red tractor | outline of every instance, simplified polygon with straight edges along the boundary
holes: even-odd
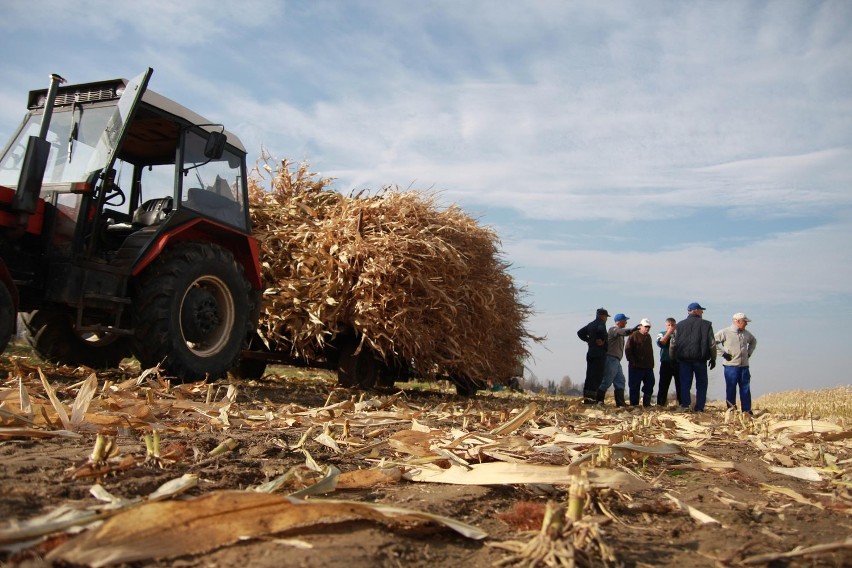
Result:
[[[217,378],[238,364],[240,354],[254,334],[260,302],[261,281],[257,241],[251,236],[247,192],[246,151],[237,137],[182,106],[146,88],[152,72],[151,68],[137,77],[66,86],[61,78],[53,74],[49,89],[30,92],[26,117],[0,156],[0,351],[16,331],[17,312],[21,314],[26,339],[42,359],[61,364],[109,367],[132,355],[146,368],[159,365],[169,374],[184,380]]]

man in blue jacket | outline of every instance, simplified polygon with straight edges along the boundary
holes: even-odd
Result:
[[[583,390],[583,404],[595,404],[597,392],[603,377],[607,345],[607,335],[606,322],[609,317],[608,311],[602,307],[596,310],[596,318],[577,332],[578,337],[589,345],[586,356],[587,364],[586,375]]]
[[[704,308],[697,301],[688,305],[688,317],[677,323],[676,331],[670,342],[670,351],[672,358],[678,361],[678,367],[680,386],[680,405],[682,409],[689,409],[691,402],[691,396],[690,392],[694,375],[696,387],[695,411],[703,411],[705,406],[708,383],[708,367],[712,370],[716,364],[716,342],[711,322],[703,319]]]

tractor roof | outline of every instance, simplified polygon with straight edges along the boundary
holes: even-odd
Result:
[[[56,107],[69,106],[75,102],[82,103],[117,100],[128,83],[127,79],[120,78],[110,80],[70,85],[63,85],[58,88],[55,104]],[[198,126],[207,131],[220,131],[223,126],[207,119],[186,107],[150,89],[146,89],[142,99],[143,103],[172,115],[185,122]],[[45,102],[48,89],[30,90],[28,101],[28,109],[36,109],[42,107]],[[230,131],[224,130],[230,145],[245,153],[245,148],[239,138]]]

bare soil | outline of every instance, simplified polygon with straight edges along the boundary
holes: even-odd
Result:
[[[314,427],[303,446],[317,463],[347,472],[396,464],[409,469],[417,459],[384,444],[371,454],[352,451],[358,446],[342,444],[340,453],[314,440],[322,430],[345,442],[339,419],[349,419],[351,439],[375,444],[416,422],[434,430],[489,433],[535,401],[535,416],[512,434],[530,445],[511,454],[520,462],[567,466],[589,448],[562,441],[565,451],[533,452],[550,441],[536,433],[549,426],[578,435],[619,427],[636,444],[680,443],[733,467],[700,469],[683,456],[628,453],[606,465],[641,478],[648,487],[631,493],[601,487],[592,491],[584,512],[615,552],[614,566],[848,566],[852,563],[849,435],[812,433],[808,438],[789,436],[780,441],[768,432],[776,417],[758,416],[752,425],[736,422],[719,408],[683,416],[704,430],[699,441],[674,438],[660,409],[587,408],[574,399],[499,392],[466,399],[437,388],[422,390],[398,384],[394,391],[368,393],[339,389],[326,373],[307,371],[250,382],[229,379],[237,389],[235,402],[223,414],[178,406],[175,401],[208,403],[207,385],[168,387],[150,377],[128,386],[140,369],[129,368],[97,374],[99,389],[76,438],[41,438],[31,433],[0,434],[0,529],[14,530],[13,520],[22,521],[64,506],[83,508],[98,505],[89,490],[97,481],[113,495],[128,498],[148,495],[163,483],[189,472],[197,475],[200,482],[179,499],[228,490],[245,490],[305,466],[307,456],[296,447],[308,429]],[[400,480],[313,497],[395,505],[461,520],[489,533],[485,540],[473,540],[436,523],[389,525],[364,520],[305,526],[220,547],[202,554],[134,561],[131,566],[306,567],[444,566],[489,567],[507,558],[507,552],[491,545],[505,541],[529,539],[539,529],[546,501],[567,502],[568,486],[547,484],[455,485]],[[23,357],[0,357],[1,426],[45,431],[60,428],[34,365],[39,365],[69,410],[89,370],[48,367]],[[44,556],[76,536],[58,530],[46,538],[0,549],[0,566],[69,565]],[[311,412],[348,400],[373,400],[386,406],[375,410],[408,418],[393,424],[360,427],[357,413]],[[114,438],[118,452],[97,472],[87,466],[98,432]],[[807,481],[769,470],[782,453],[797,465],[818,468],[822,481]],[[44,404],[44,413],[34,411],[32,426],[9,416],[22,413],[18,394],[23,384],[34,407]],[[147,460],[143,433],[159,428],[163,460]],[[666,495],[670,495],[718,522],[702,524]],[[208,453],[229,437],[237,442],[235,449],[212,458]],[[225,395],[229,381],[219,381],[209,390],[214,401]],[[798,557],[796,549],[824,545],[829,549]],[[132,395],[139,404],[123,406],[124,422],[111,420]],[[267,412],[267,420],[244,418],[253,411]],[[114,396],[104,395],[103,382],[112,381]],[[826,452],[833,457],[834,469],[824,467]],[[793,491],[789,495],[766,489],[770,486]],[[299,489],[298,485],[280,489],[283,494]]]

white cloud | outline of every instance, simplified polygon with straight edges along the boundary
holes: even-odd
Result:
[[[508,243],[505,248],[510,259],[522,259],[525,267],[547,267],[559,279],[585,281],[623,296],[663,299],[699,296],[713,303],[740,303],[754,306],[788,304],[806,301],[810,302],[835,298],[848,302],[852,293],[852,223],[844,219],[838,223],[800,231],[783,233],[740,245],[731,246],[721,232],[718,241],[684,246],[673,245],[670,249],[651,252],[632,250],[570,250],[558,248],[559,243],[527,241]],[[648,277],[626,286],[625,275],[675,275],[662,287],[654,278]]]
[[[159,45],[169,47],[202,44],[210,44],[212,49],[232,35],[245,33],[246,28],[262,27],[282,12],[282,4],[274,0],[244,0],[238,3],[209,2],[205,0],[184,0],[180,2],[165,0],[148,0],[141,2],[117,2],[113,0],[80,0],[73,2],[58,0],[32,0],[28,2],[5,2],[0,12],[4,17],[0,19],[0,29],[16,29],[29,28],[54,33],[68,31],[71,27],[75,33],[98,34],[97,39],[113,42],[127,42],[135,48],[139,48],[139,38],[145,38],[145,45]],[[118,43],[115,48],[129,47],[128,44]],[[128,30],[133,30],[133,35],[128,37]]]

